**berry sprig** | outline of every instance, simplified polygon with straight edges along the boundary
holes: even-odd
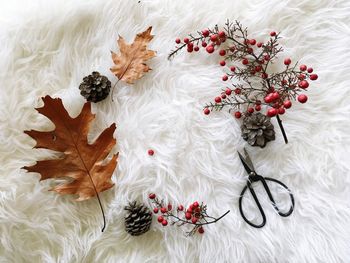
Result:
[[[180,227],[186,225],[191,225],[192,229],[186,233],[189,236],[193,236],[197,231],[200,235],[204,233],[204,225],[212,224],[217,222],[225,216],[231,211],[229,210],[218,218],[212,217],[207,214],[207,205],[205,205],[196,201],[191,204],[186,208],[181,204],[174,208],[172,204],[165,205],[163,200],[159,200],[153,192],[149,196],[154,206],[153,211],[155,214],[159,214],[157,218],[157,221],[164,226],[166,226],[170,223],[172,225],[176,225]]]
[[[234,116],[238,119],[245,115],[249,115],[257,111],[266,110],[266,115],[270,117],[276,117],[283,134],[286,144],[288,141],[279,116],[283,114],[292,107],[292,101],[298,101],[305,104],[309,98],[304,93],[309,86],[309,80],[314,81],[318,79],[318,75],[313,73],[313,69],[302,64],[298,68],[298,63],[292,65],[292,61],[289,57],[284,59],[284,69],[280,72],[271,72],[269,67],[283,50],[279,45],[280,34],[274,31],[269,33],[269,39],[264,42],[258,41],[253,38],[248,38],[248,33],[247,28],[243,28],[240,22],[236,21],[233,23],[228,20],[222,31],[217,25],[212,29],[206,29],[198,33],[198,36],[190,35],[182,41],[178,38],[175,42],[180,45],[168,55],[170,59],[181,50],[186,47],[188,52],[199,51],[201,46],[205,48],[207,53],[211,54],[217,51],[219,55],[220,59],[218,64],[225,68],[225,73],[221,78],[223,82],[232,80],[231,87],[226,86],[214,100],[204,106],[204,114],[208,115],[212,110],[219,111],[228,106],[230,112],[234,112]]]

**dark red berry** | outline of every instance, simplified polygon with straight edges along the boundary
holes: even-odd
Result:
[[[208,37],[210,32],[208,32],[210,31],[206,29],[202,31],[202,35],[205,37]]]
[[[222,94],[221,97],[222,99],[226,99],[227,96],[224,94]]]
[[[201,234],[205,233],[204,232],[204,228],[201,226],[200,228],[199,226],[198,232]]]
[[[230,69],[233,73],[236,69],[236,67],[235,66],[231,66]]]
[[[193,206],[191,205],[187,210],[186,212],[189,213],[193,213]]]
[[[202,47],[206,47],[207,45],[207,44],[204,40],[202,43]]]
[[[287,109],[289,109],[292,105],[291,101],[289,100],[287,100],[283,102],[284,107]]]
[[[279,93],[277,92],[273,92],[275,93],[271,93],[273,94],[271,95],[273,100],[274,100],[274,101],[279,99],[280,97]]]
[[[183,211],[184,208],[183,205],[179,205],[177,209],[180,211]]]
[[[175,42],[178,44],[182,43],[181,42],[180,38],[176,38]]]
[[[168,211],[171,211],[172,210],[172,206],[169,202],[168,207]]]
[[[264,100],[266,103],[270,103],[274,100],[273,99],[271,95],[267,95],[264,99]]]
[[[162,222],[163,227],[164,226],[167,226],[168,225],[168,221],[164,219]]]
[[[183,40],[185,44],[188,44],[189,42],[189,38],[184,38],[184,40]]]
[[[215,49],[214,48],[212,45],[210,45],[206,47],[206,51],[209,53],[213,53]]]
[[[228,88],[225,90],[226,95],[230,96],[232,92],[232,90]]]
[[[283,79],[281,82],[282,85],[286,85],[287,84],[287,80]]]
[[[286,65],[290,65],[291,63],[291,59],[290,58],[286,58],[285,60],[284,58],[284,64]]]
[[[226,51],[224,50],[220,50],[219,53],[220,56],[225,56],[226,55]]]
[[[270,60],[270,56],[267,54],[268,55],[264,55],[264,59],[267,61]]]
[[[194,209],[195,208],[199,207],[199,204],[196,200],[193,204]]]
[[[191,53],[192,51],[193,53],[193,48],[187,47],[187,52]]]
[[[264,79],[268,78],[268,74],[266,73],[262,73],[261,77]]]
[[[310,76],[310,80],[314,80],[313,81],[318,79],[318,75],[316,74],[311,74]]]
[[[262,70],[262,66],[259,65],[255,67],[255,71],[258,72],[260,72]]]
[[[186,212],[185,214],[185,218],[188,220],[190,220],[192,217],[191,213]]]
[[[277,109],[273,108],[270,108],[267,112],[267,116],[272,117],[276,116],[278,112]]]
[[[301,74],[297,77],[301,80],[304,80],[305,79],[305,75],[303,74]]]
[[[218,40],[218,36],[215,34],[211,36],[210,39],[212,42],[216,42]]]
[[[254,108],[250,107],[247,109],[248,113],[253,113],[254,112]]]
[[[308,98],[305,94],[301,94],[297,97],[299,98],[297,98],[300,103],[304,103],[307,102]]]
[[[255,45],[256,44],[256,40],[255,39],[251,39],[250,41],[249,39],[249,44],[251,45]]]
[[[167,208],[163,207],[160,209],[161,213],[166,213],[167,212]]]
[[[255,108],[256,111],[260,111],[261,109],[261,105],[256,105]]]
[[[235,50],[235,46],[232,46],[229,48],[231,52],[234,52]]]
[[[193,224],[196,224],[198,220],[198,218],[194,217],[193,216],[192,220],[191,220]]]
[[[220,38],[225,38],[226,37],[226,33],[224,31],[220,31],[218,34]]]
[[[154,208],[153,211],[154,213],[158,213],[159,209],[158,208]]]
[[[241,118],[241,112],[237,111],[236,111],[234,115],[236,116],[234,117],[238,119]]]
[[[278,110],[278,114],[283,115],[285,113],[285,109],[282,107],[281,106]]]
[[[155,199],[156,198],[156,194],[152,193],[150,194],[149,195],[150,200],[151,199]]]
[[[237,95],[241,93],[241,89],[240,88],[236,88],[234,91],[236,95],[237,93]]]
[[[205,115],[209,115],[210,114],[210,110],[207,108],[205,108],[204,111],[203,111]]]
[[[305,71],[307,68],[307,66],[305,65],[300,65],[300,69],[301,71]]]
[[[227,63],[223,60],[222,62],[221,60],[219,64],[222,66],[225,66],[226,64]]]
[[[252,48],[248,48],[247,51],[250,55],[251,54],[253,53],[253,49]]]
[[[216,103],[220,103],[221,101],[221,97],[216,97],[215,100]]]
[[[273,36],[271,37],[276,36],[276,32],[275,31],[271,31],[273,32],[270,32],[270,36]]]
[[[148,149],[148,155],[153,156],[154,154],[154,150],[150,149],[149,151]]]
[[[313,71],[313,67],[312,69],[311,67],[307,69],[308,74],[309,73],[312,73]]]
[[[247,60],[246,58],[242,60],[242,64],[245,65],[247,65],[249,63],[248,58]]]
[[[197,46],[195,46],[194,49],[194,51],[197,51],[195,52],[199,51],[199,47]]]
[[[263,44],[262,42],[258,42],[257,45],[258,48],[261,48]]]
[[[225,74],[222,78],[223,81],[227,81],[228,80],[228,76],[226,75]]]
[[[164,219],[163,216],[158,216],[158,218],[157,219],[160,224]]]
[[[306,80],[301,80],[303,81],[300,81],[298,85],[299,87],[304,89],[308,88],[309,84]]]

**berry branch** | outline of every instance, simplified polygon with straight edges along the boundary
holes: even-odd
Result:
[[[292,65],[292,61],[289,57],[284,59],[284,69],[280,72],[270,72],[270,65],[274,63],[283,49],[279,44],[280,34],[275,32],[270,32],[269,37],[265,42],[259,42],[253,38],[248,38],[248,31],[239,21],[231,22],[228,19],[221,31],[217,25],[212,29],[205,29],[197,33],[197,37],[191,34],[182,41],[179,37],[175,41],[178,45],[169,55],[169,59],[173,58],[179,51],[187,47],[187,52],[191,53],[200,51],[200,46],[204,48],[207,53],[212,54],[217,50],[220,57],[219,65],[225,69],[225,73],[221,78],[223,82],[231,80],[231,87],[226,86],[214,100],[204,106],[204,114],[208,115],[212,111],[220,111],[224,108],[228,108],[230,112],[234,111],[234,116],[239,119],[243,116],[248,116],[265,108],[267,117],[276,117],[286,143],[288,142],[281,120],[279,116],[285,114],[286,110],[292,107],[292,101],[298,100],[301,104],[307,102],[308,98],[304,93],[309,86],[308,80],[314,81],[318,79],[318,74],[313,74],[313,69],[304,65],[298,67],[298,63]]]
[[[214,224],[220,220],[230,212],[229,210],[218,218],[212,217],[207,214],[207,206],[202,203],[200,205],[197,201],[192,203],[186,210],[182,204],[178,206],[175,213],[172,204],[165,205],[163,200],[159,200],[153,192],[149,197],[151,199],[154,206],[153,211],[155,214],[162,213],[158,217],[157,221],[164,226],[168,226],[168,221],[171,220],[171,225],[175,225],[180,227],[184,225],[191,225],[192,229],[186,233],[188,236],[192,236],[197,232],[203,235],[204,231],[204,225]]]

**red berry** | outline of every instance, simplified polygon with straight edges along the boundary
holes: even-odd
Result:
[[[248,48],[247,51],[249,54],[253,53],[253,49],[252,48]]]
[[[249,42],[250,45],[255,45],[256,44],[256,40],[255,39],[251,39]]]
[[[187,210],[186,212],[189,213],[193,213],[193,206],[190,206]]]
[[[307,69],[308,74],[309,73],[312,73],[313,71],[313,67],[312,69],[311,67]]]
[[[150,149],[149,151],[148,149],[148,155],[153,156],[154,154],[154,150]]]
[[[250,107],[249,107],[247,111],[250,113],[253,113],[254,112],[254,108]]]
[[[234,91],[236,95],[237,93],[237,95],[241,93],[241,89],[240,88],[236,88]]]
[[[235,46],[232,46],[229,48],[231,52],[234,52],[235,50]]]
[[[283,79],[281,82],[282,85],[286,85],[287,84],[287,80]]]
[[[189,43],[189,39],[188,38],[184,38],[184,43],[187,44]]]
[[[159,209],[158,208],[154,208],[153,211],[154,213],[158,213]]]
[[[260,76],[264,79],[268,78],[268,74],[266,73],[264,73]]]
[[[282,107],[281,106],[278,110],[278,114],[283,115],[285,113],[285,109]]]
[[[262,42],[258,42],[257,45],[258,48],[261,48],[263,44]]]
[[[158,218],[157,219],[160,224],[164,219],[163,216],[158,216]]]
[[[271,37],[276,36],[276,32],[275,31],[271,31],[273,32],[270,32],[270,36],[273,36]]]
[[[237,111],[236,111],[234,115],[236,116],[234,117],[238,119],[241,118],[241,112]]]
[[[191,213],[186,212],[185,214],[185,218],[188,220],[190,220],[192,217]]]
[[[284,64],[286,65],[290,65],[291,63],[291,59],[290,58],[286,58],[285,60],[284,58]]]
[[[301,74],[297,77],[301,80],[304,80],[305,79],[305,75],[303,74]]]
[[[224,61],[220,61],[220,65],[223,66],[227,65],[225,64],[227,63],[223,60]]]
[[[265,102],[267,103],[271,103],[273,99],[271,95],[267,95],[264,99]]]
[[[180,38],[176,38],[175,42],[178,44],[182,43],[181,42]]]
[[[202,31],[202,35],[205,37],[208,37],[210,32],[208,32],[210,31],[206,29]]]
[[[228,76],[226,75],[225,74],[222,78],[223,81],[227,81],[228,80]]]
[[[299,98],[297,98],[300,103],[304,103],[307,102],[308,98],[305,94],[301,94],[297,97]]]
[[[168,221],[164,219],[162,222],[163,227],[164,226],[167,226],[168,225]]]
[[[177,209],[180,211],[183,211],[184,208],[183,205],[179,205]]]
[[[195,224],[197,223],[198,219],[199,218],[193,217],[192,219],[192,223]]]
[[[210,110],[207,108],[204,109],[204,114],[207,115],[211,114],[210,113]]]
[[[270,56],[267,54],[268,55],[264,55],[264,59],[267,61],[270,60]]]
[[[199,233],[202,234],[204,233],[204,228],[201,226],[198,230]]]
[[[226,51],[224,50],[220,50],[219,53],[220,56],[225,56],[226,55]]]
[[[232,92],[232,90],[228,88],[225,90],[226,95],[230,96]]]
[[[218,34],[220,38],[225,38],[226,37],[226,33],[224,31],[220,31]]]
[[[193,53],[193,48],[187,47],[187,52],[191,53],[192,51]]]
[[[289,109],[292,105],[291,101],[289,100],[287,100],[283,102],[284,107],[287,109]]]
[[[255,71],[258,72],[260,72],[262,70],[262,66],[259,65],[255,67]]]
[[[272,117],[276,116],[278,112],[277,109],[273,108],[270,108],[267,112],[267,116]]]
[[[303,81],[300,81],[298,85],[299,87],[304,89],[308,88],[309,84],[306,80],[301,80]]]
[[[166,213],[167,211],[168,210],[164,207],[163,207],[160,209],[161,213]]]
[[[194,49],[194,51],[197,51],[195,52],[199,51],[199,47],[197,46],[195,46]]]
[[[236,69],[236,67],[235,66],[231,66],[230,69],[233,73]]]
[[[212,42],[216,42],[218,40],[218,36],[215,34],[211,36],[210,39]]]
[[[197,201],[193,203],[193,207],[195,208],[199,207],[199,203]]]
[[[247,65],[249,63],[248,58],[247,60],[246,58],[242,60],[242,64],[245,65]]]
[[[168,207],[168,211],[171,211],[172,210],[172,206],[169,202]]]
[[[280,97],[279,93],[277,92],[273,92],[275,93],[271,93],[273,94],[271,95],[273,100],[274,100],[274,101],[279,99]]]
[[[152,193],[150,194],[149,195],[150,200],[151,199],[155,199],[156,198],[156,194]]]
[[[221,97],[216,97],[215,100],[216,103],[220,103],[221,101]]]
[[[222,94],[221,97],[222,99],[226,99],[226,95],[224,94]]]
[[[209,53],[213,53],[214,51],[214,47],[211,45],[210,45],[206,47],[206,51]]]
[[[202,43],[202,47],[206,47],[207,45],[207,44],[204,40]]]
[[[316,74],[311,74],[310,76],[310,80],[314,80],[313,81],[318,79],[318,75]]]
[[[256,111],[260,111],[261,109],[261,105],[256,105],[255,108]]]
[[[301,71],[305,71],[307,68],[307,66],[305,65],[300,65],[300,69]]]

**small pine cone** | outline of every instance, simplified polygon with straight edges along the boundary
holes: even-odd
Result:
[[[270,118],[263,114],[257,112],[250,115],[246,115],[243,120],[243,123],[241,127],[242,135],[243,139],[247,141],[250,145],[254,146],[258,146],[262,148],[270,141],[275,140],[275,134],[274,127],[270,120]]]
[[[125,226],[126,230],[130,235],[134,236],[138,236],[148,231],[150,228],[152,221],[152,213],[148,207],[142,204],[138,204],[135,200],[133,203],[129,203],[129,206],[125,207],[126,208],[124,209],[128,211],[128,213],[125,217]]]
[[[92,72],[92,74],[87,76],[83,78],[83,82],[80,84],[79,89],[81,90],[80,94],[84,97],[85,97],[87,101],[97,102],[101,101],[107,97],[110,91],[111,87],[111,83],[106,76],[100,75],[100,73],[98,72]]]

